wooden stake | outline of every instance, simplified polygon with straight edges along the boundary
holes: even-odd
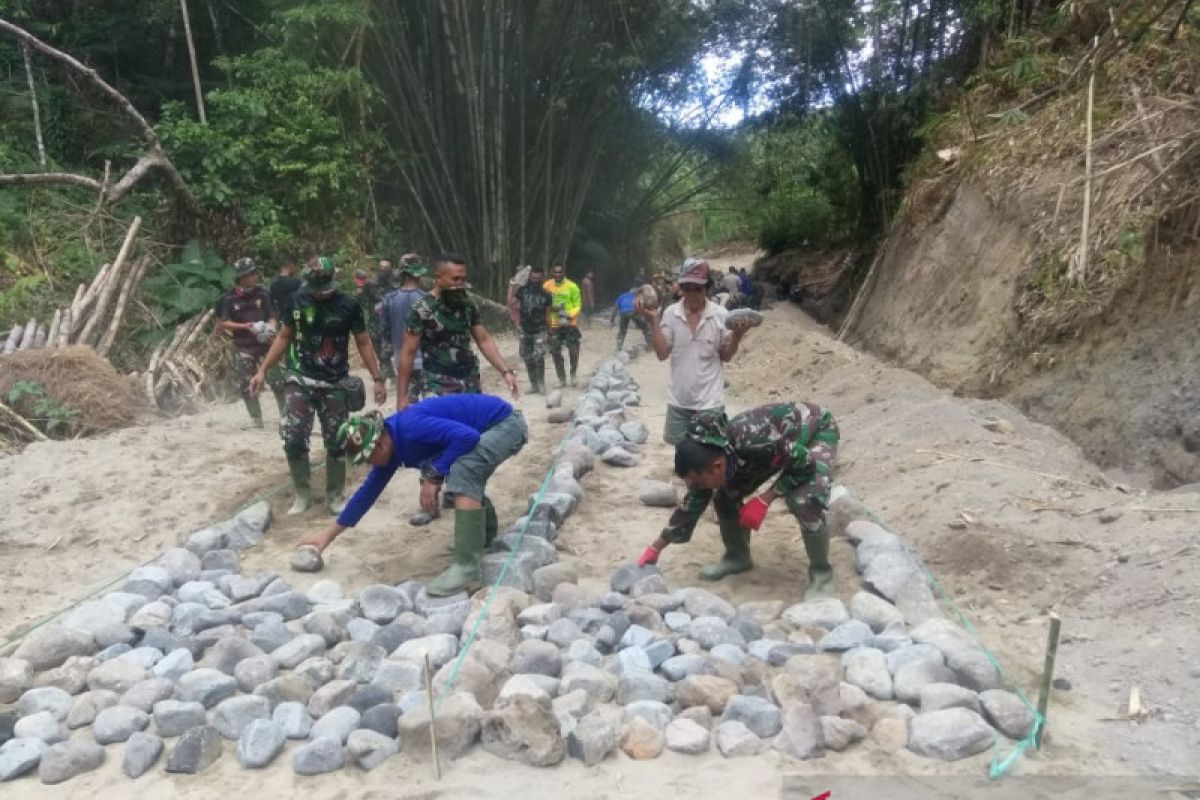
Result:
[[[57,346],[60,328],[65,315],[62,309],[56,309],[53,315],[46,341],[46,347],[53,348]]]
[[[4,354],[10,354],[17,351],[24,328],[18,323],[13,326],[6,340],[3,351]]]
[[[140,282],[145,272],[149,259],[143,256],[134,266],[127,280],[123,284],[113,314],[111,322],[97,349],[99,355],[106,356],[114,342],[124,314],[130,295]]]
[[[30,93],[35,134],[39,163],[42,167],[46,166],[47,162],[42,129],[39,104],[31,63],[30,53],[28,43],[21,41],[21,50],[27,81]]]
[[[1093,126],[1095,71],[1094,64],[1089,78],[1087,100],[1086,142],[1085,159],[1085,181],[1079,251],[1069,271],[1069,277],[1072,283],[1080,284],[1086,281],[1089,265],[1089,245],[1092,190],[1093,152]]]
[[[441,775],[437,744],[435,706],[432,685],[432,675],[427,651],[422,650],[423,674],[425,689],[427,696],[428,708],[430,716],[430,733],[431,749],[436,779],[440,779]]]
[[[206,124],[206,114],[193,37],[190,25],[190,17],[188,9],[187,0],[180,0],[186,43],[189,55],[193,83],[199,120],[202,124]]]
[[[1049,697],[1052,686],[1053,677],[1061,626],[1061,619],[1054,613],[1050,613],[1050,626],[1047,643],[1042,680],[1038,700],[1038,712],[1042,720],[1042,724],[1037,733],[1035,745],[1040,751],[1046,727],[1046,721]]]
[[[15,422],[22,428],[30,433],[36,439],[45,441],[49,438],[17,412],[2,402],[0,402],[0,412]]]
[[[37,320],[32,318],[27,321],[25,326],[17,349],[20,351],[30,350],[34,349],[37,330]]]
[[[116,258],[113,263],[105,284],[96,302],[96,306],[78,339],[78,343],[87,344],[103,319],[107,308],[117,285],[120,273],[132,247],[133,241],[142,221],[142,217],[136,216],[131,224]]]

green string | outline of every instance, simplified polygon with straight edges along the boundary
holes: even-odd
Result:
[[[919,557],[917,561],[944,604],[958,617],[958,621],[982,650],[989,661],[996,670],[1004,684],[1012,689],[1034,716],[1034,724],[1029,734],[1017,743],[1007,756],[1000,758],[1001,746],[1001,736],[993,731],[993,749],[991,762],[989,766],[989,780],[997,780],[1005,775],[1017,761],[1021,755],[1031,747],[1036,747],[1036,741],[1045,721],[1044,717],[1030,701],[1017,683],[1008,679],[999,660],[983,641],[972,622],[954,602],[950,595]],[[888,530],[889,526],[872,510],[864,505],[869,517],[883,529]]]

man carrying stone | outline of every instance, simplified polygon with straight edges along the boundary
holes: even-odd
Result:
[[[257,394],[250,391],[250,383],[267,353],[276,328],[277,310],[272,307],[270,295],[259,283],[257,264],[251,258],[240,258],[235,265],[235,288],[220,299],[218,307],[219,328],[231,335],[234,347],[234,374],[238,389],[255,427],[263,428],[262,410]],[[283,416],[283,378],[280,370],[271,370],[266,379],[275,397],[281,419]]]
[[[442,486],[454,496],[454,564],[426,585],[428,595],[443,596],[478,587],[482,580],[480,562],[484,549],[498,531],[497,513],[485,493],[486,482],[501,463],[521,451],[529,434],[522,414],[505,401],[490,395],[469,394],[426,399],[384,419],[376,412],[353,417],[339,429],[338,442],[353,462],[372,464],[370,473],[333,524],[320,534],[300,542],[322,552],[348,527],[354,527],[376,500],[400,467],[420,468],[422,475],[421,505],[428,510],[436,510]]]
[[[636,296],[639,288],[644,285],[644,278],[639,275],[634,278],[632,286],[628,291],[617,297],[609,323],[619,316],[619,326],[617,340],[617,350],[620,351],[623,347],[629,326],[631,322],[641,331],[645,338],[647,347],[652,347],[652,337],[650,326],[645,317],[636,313]]]
[[[554,298],[544,287],[545,273],[541,266],[532,266],[526,283],[515,290],[515,299],[517,311],[517,323],[520,339],[520,355],[526,366],[533,395],[546,392],[545,375],[545,360],[547,337],[548,314]]]
[[[723,365],[736,355],[743,337],[751,324],[747,321],[730,330],[724,325],[728,311],[706,297],[706,290],[709,285],[709,267],[706,261],[689,257],[684,263],[682,273],[677,280],[683,299],[661,310],[658,324],[652,324],[652,343],[659,361],[670,359],[670,378],[668,388],[668,405],[663,437],[666,443],[674,445],[681,441],[692,418],[701,413],[724,413],[724,384]],[[643,308],[639,312],[653,323],[656,311]]]
[[[345,465],[336,432],[349,415],[348,392],[344,382],[349,377],[349,340],[353,338],[363,362],[374,381],[374,400],[379,405],[386,401],[386,388],[375,353],[367,336],[361,307],[353,298],[340,291],[334,281],[335,267],[328,257],[315,257],[306,264],[303,274],[304,288],[293,295],[288,307],[281,316],[282,326],[271,348],[250,384],[251,394],[257,394],[265,382],[267,372],[286,357],[285,418],[281,430],[296,497],[288,515],[301,514],[312,506],[309,442],[315,416],[319,416],[326,453],[326,501],[330,513],[338,514],[344,506]]]
[[[758,406],[728,420],[721,414],[706,414],[693,419],[684,438],[675,447],[675,472],[688,484],[688,491],[658,538],[643,552],[638,565],[655,564],[668,544],[688,542],[702,513],[712,501],[726,553],[718,563],[703,568],[701,578],[715,581],[753,568],[749,547],[750,531],[759,529],[771,504],[780,497],[799,522],[809,565],[805,600],[830,595],[833,575],[829,560],[829,537],[825,517],[839,437],[837,424],[829,411],[813,403],[783,403]],[[760,494],[753,494],[773,477],[773,482]]]
[[[380,320],[381,334],[387,342],[387,350],[391,355],[393,370],[397,370],[399,359],[407,329],[408,318],[414,305],[426,295],[419,282],[426,274],[426,269],[415,254],[407,254],[402,257],[399,273],[401,285],[383,297],[380,310]],[[408,387],[408,399],[410,403],[419,401],[424,382],[420,352],[415,354]]]
[[[583,307],[579,286],[565,276],[565,267],[560,264],[552,267],[552,278],[544,283],[544,287],[553,297],[553,305],[549,315],[549,344],[560,387],[567,386],[567,376],[562,351],[565,346],[570,362],[570,386],[576,386],[581,342],[581,334],[578,328],[578,319]]]

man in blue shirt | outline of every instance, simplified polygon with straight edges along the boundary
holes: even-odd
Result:
[[[502,399],[490,395],[464,394],[435,397],[414,404],[384,420],[378,412],[352,417],[337,431],[348,458],[357,463],[370,463],[373,469],[334,522],[320,534],[300,542],[322,552],[348,527],[354,527],[374,503],[399,467],[420,468],[423,481],[420,502],[423,509],[431,513],[437,509],[442,488],[453,494],[455,511],[454,563],[426,586],[429,595],[446,596],[481,584],[480,559],[490,534],[494,537],[497,527],[495,510],[484,492],[486,482],[500,464],[521,450],[527,439],[527,428],[523,415]]]
[[[635,302],[637,290],[645,283],[644,278],[639,275],[634,278],[632,288],[618,297],[610,319],[610,325],[619,314],[620,322],[617,341],[617,350],[621,350],[631,321],[643,333],[648,348],[652,346],[650,329],[646,320],[640,315],[635,314]]]

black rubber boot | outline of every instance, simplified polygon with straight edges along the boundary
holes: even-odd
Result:
[[[833,574],[829,559],[829,549],[830,541],[826,523],[823,519],[818,530],[811,532],[802,530],[802,536],[809,563],[808,573],[809,585],[804,593],[804,600],[818,599],[833,596]]]

